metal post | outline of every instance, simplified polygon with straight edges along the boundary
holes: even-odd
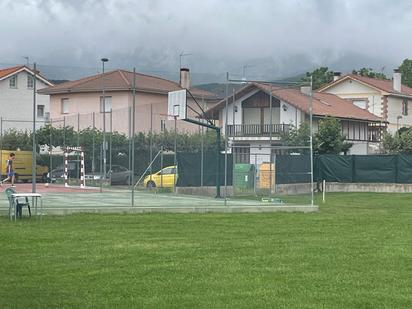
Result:
[[[273,178],[272,171],[272,166],[273,162],[272,153],[272,128],[273,124],[272,105],[273,98],[272,93],[272,84],[270,84],[270,99],[269,103],[270,103],[269,109],[270,115],[269,134],[269,142],[270,146],[269,151],[270,159],[269,174],[270,172],[269,178],[269,182],[270,186],[269,191],[269,200],[271,200],[272,194],[272,182],[273,184],[272,176]]]
[[[92,117],[93,117],[92,122],[93,126],[92,143],[92,172],[94,175],[95,171],[95,112],[93,112]]]
[[[232,181],[233,195],[235,195],[235,187],[234,183],[235,177],[235,154],[234,156],[235,134],[236,136],[235,130],[236,126],[235,125],[235,90],[233,87],[232,94],[232,99],[233,103],[232,110],[232,135],[231,147],[232,161]],[[250,156],[249,159],[250,161]]]
[[[63,147],[66,147],[66,116],[63,116]]]
[[[131,111],[132,107],[130,106],[129,105],[128,112],[128,143],[129,141],[128,148],[128,170],[131,171],[131,166],[132,160],[131,155],[132,151],[131,142],[132,144],[131,118]],[[131,177],[129,179],[129,186],[132,186]]]
[[[204,126],[200,126],[201,130],[201,163],[200,178],[201,176],[200,182],[200,186],[203,187],[204,169]],[[204,111],[205,109],[205,105],[204,96],[202,96],[202,107]]]
[[[134,205],[134,185],[135,165],[135,126],[136,100],[136,70],[137,69],[133,68],[133,87],[132,116],[132,173],[131,177],[132,181],[132,208]]]
[[[224,202],[226,206],[227,198],[227,159],[228,139],[228,91],[228,86],[229,74],[227,71],[226,78],[225,97],[226,97],[225,104],[225,155],[224,172],[225,198]]]
[[[220,152],[221,132],[220,128],[216,128],[216,141],[217,145],[216,150],[217,154],[216,167],[216,198],[221,198],[220,185]],[[226,199],[225,202],[226,204]]]
[[[315,205],[314,204],[314,194],[313,175],[313,92],[312,94],[313,80],[311,75],[310,80],[310,91],[309,102],[310,122],[310,148],[311,176],[311,206]]]
[[[106,166],[107,162],[106,145],[106,114],[105,95],[104,74],[105,62],[109,61],[108,60],[107,58],[103,58],[101,59],[102,63],[102,105],[103,125],[103,171],[101,171],[101,173],[103,172],[101,179],[102,183],[106,176]]]
[[[49,168],[50,177],[51,179],[52,163],[53,163],[52,160],[52,146],[53,148],[52,144],[53,140],[52,142],[52,132],[53,128],[52,124],[53,126],[52,118],[50,118],[50,139],[49,152],[49,156],[50,164],[49,162],[50,167]]]
[[[80,113],[78,113],[77,118],[77,148],[81,147],[80,146]],[[77,160],[76,164],[77,170],[77,179],[80,180],[80,169],[78,167],[80,157],[78,152],[76,152],[76,156]]]
[[[149,154],[150,162],[152,162],[153,158],[153,105],[151,102],[150,107],[150,128],[149,147]],[[152,164],[150,164],[149,170],[150,176],[150,180],[152,180]]]
[[[109,166],[110,178],[110,182],[111,184],[112,170],[112,137],[113,133],[112,122],[113,118],[112,113],[112,108],[110,111],[110,128],[109,145]]]
[[[177,163],[177,116],[174,116],[174,162],[175,172],[173,188],[173,192],[176,193],[176,181]]]
[[[160,161],[160,170],[161,172],[160,176],[161,180],[161,186],[159,187],[163,188],[163,170],[162,172],[163,168],[163,146],[161,146]]]
[[[36,63],[34,63],[34,67],[33,86],[33,125],[32,146],[32,192],[35,193],[36,191],[36,78],[37,73],[36,70]]]

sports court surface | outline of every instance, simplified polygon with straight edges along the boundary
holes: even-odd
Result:
[[[279,204],[264,202],[258,199],[227,199],[227,200],[201,196],[183,195],[171,193],[156,193],[145,191],[134,191],[134,204],[132,207],[132,192],[126,188],[104,188],[102,193],[99,188],[93,188],[81,189],[77,187],[66,188],[62,185],[53,184],[47,187],[42,184],[38,184],[36,191],[42,194],[43,206],[43,214],[66,214],[78,212],[172,212],[260,212],[283,211],[295,211],[308,212],[317,211],[317,207],[308,205],[303,203],[291,205]],[[8,211],[8,202],[4,192],[5,188],[10,187],[6,185],[0,188],[0,193],[3,193],[3,198],[0,198],[0,213],[5,215]],[[31,184],[17,184],[16,191],[20,193],[31,192],[32,188]]]

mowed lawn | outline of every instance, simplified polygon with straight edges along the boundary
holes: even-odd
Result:
[[[11,223],[4,217],[0,218],[0,308],[317,308],[412,308],[412,194],[365,194],[328,194],[326,204],[317,203],[321,206],[320,213],[218,214],[80,215],[45,217],[41,224],[32,219]]]

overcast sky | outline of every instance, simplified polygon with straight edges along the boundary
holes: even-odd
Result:
[[[314,65],[331,63],[349,53],[364,55],[381,62],[382,66],[400,62],[406,57],[412,58],[412,1],[408,0],[212,0],[105,0],[0,0],[0,18],[2,25],[0,32],[0,63],[24,63],[22,56],[29,56],[31,61],[51,65],[97,68],[101,57],[109,57],[111,68],[134,66],[141,70],[170,72],[178,68],[179,55],[182,51],[193,54],[183,59],[183,64],[190,67],[194,73],[213,73],[231,70],[241,73],[243,64],[252,64],[248,71],[262,69],[262,63],[284,71],[281,75],[288,71],[278,63],[287,63],[296,57],[308,58]]]

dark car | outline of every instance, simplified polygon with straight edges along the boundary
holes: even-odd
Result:
[[[122,166],[118,165],[112,165],[112,169],[107,172],[107,178],[110,179],[110,183],[113,185],[128,185],[130,182],[132,174],[132,172],[126,168]]]

